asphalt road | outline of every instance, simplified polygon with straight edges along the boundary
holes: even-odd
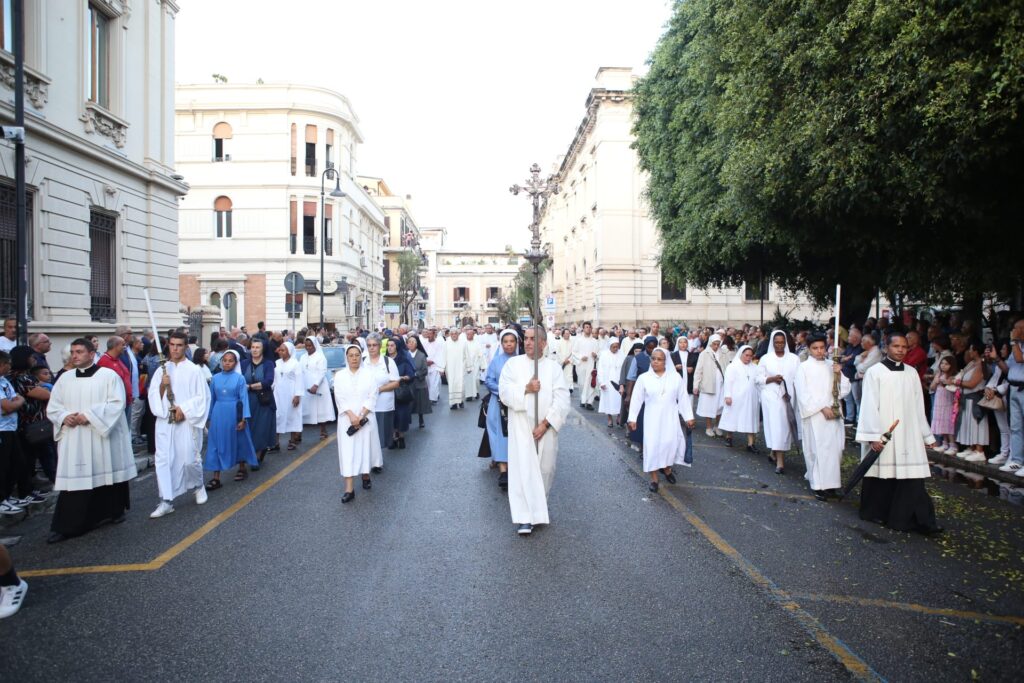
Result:
[[[604,429],[602,415],[576,410],[560,437],[558,472],[550,500],[552,523],[527,539],[516,536],[495,472],[477,457],[477,403],[451,413],[442,399],[424,430],[411,433],[408,450],[387,452],[385,471],[350,504],[342,506],[335,441],[320,443],[308,428],[303,451],[270,455],[262,471],[240,484],[229,481],[203,507],[181,498],[175,513],[158,521],[147,519],[157,497],[151,469],[133,484],[129,521],[53,547],[44,543],[49,516],[37,515],[4,533],[23,535],[11,553],[31,586],[22,612],[0,622],[1,668],[5,680],[416,680],[971,680],[1015,679],[1024,638],[1024,570],[1021,510],[957,484],[934,484],[947,534],[936,540],[892,532],[857,519],[855,503],[823,504],[808,497],[796,457],[778,477],[766,461],[698,434],[695,466],[656,496],[648,493],[637,455],[624,446],[621,431]]]

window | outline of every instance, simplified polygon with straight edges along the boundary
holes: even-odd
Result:
[[[295,254],[297,250],[297,204],[296,200],[293,196],[290,200],[290,217],[289,248],[290,254]]]
[[[219,309],[220,309],[221,305],[221,297],[219,293],[214,292],[210,296],[210,305]]]
[[[383,287],[384,291],[391,291],[390,280],[390,260],[386,258],[383,261],[383,277],[384,283]]]
[[[500,287],[487,287],[487,301],[490,302],[496,301],[500,296]]]
[[[88,7],[88,23],[86,41],[87,52],[86,67],[86,90],[89,100],[105,108],[109,107],[109,80],[110,70],[109,59],[110,19],[95,5],[90,3]]]
[[[289,318],[298,318],[302,312],[303,304],[303,293],[295,293],[297,294],[286,293],[285,307],[285,311]]]
[[[17,309],[17,255],[16,194],[14,185],[0,184],[0,317],[15,316]],[[31,246],[32,226],[32,194],[26,191],[26,232]],[[33,255],[30,249],[28,261],[29,302],[28,306],[31,318],[32,304]]]
[[[291,146],[290,169],[291,176],[296,176],[297,162],[297,131],[296,124],[292,123],[291,126]]]
[[[90,243],[90,312],[92,321],[114,321],[116,317],[116,280],[115,276],[116,250],[116,215],[93,209],[90,215],[89,233]]]
[[[303,254],[316,254],[316,202],[307,202],[303,202]]]
[[[232,138],[233,131],[229,123],[221,122],[214,126],[213,133],[214,144],[213,161],[216,162],[230,161],[231,157],[225,153],[226,141]]]
[[[666,280],[663,274],[661,280],[661,300],[686,300],[686,290],[685,286],[680,287]]]
[[[2,4],[0,4],[0,12],[2,12],[2,17],[0,17],[0,31],[2,31],[2,35],[0,35],[0,48],[8,52],[13,53],[13,0],[2,0]]]
[[[334,130],[329,128],[326,130],[325,153],[325,167],[330,168],[335,166],[333,154],[334,142]]]
[[[469,287],[455,287],[453,290],[453,300],[455,308],[464,308],[468,306],[470,296]]]
[[[308,177],[315,177],[317,173],[316,155],[317,129],[315,125],[307,125],[305,132],[305,175]]]
[[[220,196],[215,201],[214,206],[216,230],[216,238],[232,238],[232,202],[227,196]]]
[[[325,255],[333,255],[333,204],[326,204],[324,222],[325,222],[323,240],[324,238],[324,243]]]
[[[229,330],[237,326],[238,316],[238,296],[233,292],[228,292],[223,297],[224,321],[225,325]]]
[[[767,300],[769,299],[769,288],[768,283],[748,282],[745,283],[745,300],[750,301],[757,301],[762,299]],[[762,294],[762,283],[763,285],[763,297]]]

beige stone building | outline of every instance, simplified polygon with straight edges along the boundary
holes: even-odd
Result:
[[[602,325],[620,324],[634,325],[657,320],[664,323],[756,323],[761,319],[762,301],[759,283],[748,283],[744,288],[719,290],[678,289],[663,280],[658,264],[659,234],[643,198],[647,177],[639,168],[631,130],[633,122],[632,89],[636,77],[630,68],[600,68],[597,81],[587,97],[585,114],[572,142],[553,168],[562,188],[560,194],[552,196],[541,218],[542,239],[553,259],[542,292],[555,296],[555,324],[589,320]],[[805,302],[788,298],[767,284],[763,303],[764,317],[769,320],[777,307],[801,319],[819,317]]]
[[[270,330],[319,325],[322,296],[325,326],[341,329],[376,325],[383,300],[382,268],[386,218],[371,196],[355,178],[359,145],[364,141],[354,109],[346,96],[322,87],[298,84],[213,84],[177,85],[175,92],[176,131],[175,140],[179,170],[192,188],[182,203],[180,225],[181,260],[180,303],[190,309],[213,305],[227,326],[247,326],[251,332],[261,320]],[[285,275],[294,271],[305,277],[306,289],[293,295],[285,290]],[[340,172],[343,197],[330,196],[336,185],[327,168]],[[320,283],[321,258],[324,266],[324,283]]]
[[[173,72],[175,23],[178,7],[172,0],[150,2],[36,0],[25,2],[25,101],[27,210],[29,250],[29,332],[47,332],[53,343],[49,363],[60,367],[60,350],[69,340],[86,333],[107,337],[118,323],[127,323],[140,331],[149,327],[142,288],[150,290],[158,326],[164,329],[183,323],[178,304],[178,200],[188,189],[174,170]],[[12,315],[15,309],[15,151],[12,142],[0,141],[0,313]],[[1,3],[0,14],[0,123],[13,124],[14,70],[11,3]]]
[[[469,318],[480,324],[499,324],[498,299],[509,294],[511,283],[524,260],[521,256],[502,252],[490,252],[463,250],[446,247],[447,233],[446,228],[422,228],[421,233],[421,248],[426,261],[426,273],[424,277],[426,324],[444,327],[459,324]]]

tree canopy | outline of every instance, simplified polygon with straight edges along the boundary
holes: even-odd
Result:
[[[636,85],[636,146],[642,167],[650,174],[648,198],[662,237],[662,269],[668,279],[694,286],[734,286],[763,274],[786,290],[805,292],[817,303],[827,303],[837,281],[844,284],[844,299],[861,315],[876,290],[927,300],[948,300],[1019,287],[1022,210],[1024,202],[1024,124],[1024,0],[687,0],[677,2],[669,26],[652,55],[649,74]]]

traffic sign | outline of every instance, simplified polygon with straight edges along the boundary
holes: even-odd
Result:
[[[306,285],[305,280],[301,273],[293,271],[285,275],[284,284],[286,292],[293,294],[299,293],[304,291]]]
[[[548,315],[546,319],[546,323],[548,327],[553,327],[555,323],[555,319],[553,315]]]
[[[556,300],[553,294],[548,294],[545,299],[543,307],[545,311],[555,312],[556,308]]]
[[[425,320],[426,318],[426,310],[419,310],[418,313],[418,319],[421,320]]]

